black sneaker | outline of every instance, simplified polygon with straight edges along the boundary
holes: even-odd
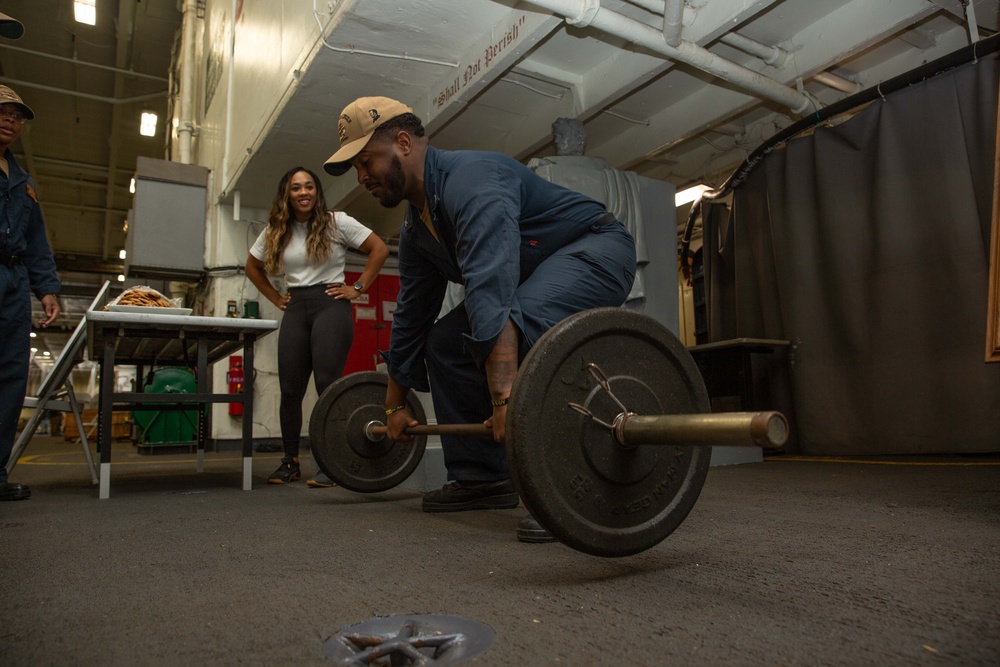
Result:
[[[423,495],[422,508],[424,512],[442,512],[484,509],[506,509],[518,507],[518,496],[514,488],[512,481],[508,479],[494,482],[449,482],[439,490],[431,491]]]
[[[287,456],[281,459],[281,464],[277,470],[266,480],[270,484],[282,484],[291,482],[301,478],[300,464],[292,458]]]
[[[543,528],[533,516],[529,515],[520,520],[517,527],[517,539],[522,542],[531,543],[545,543],[555,541],[555,538],[547,530]]]

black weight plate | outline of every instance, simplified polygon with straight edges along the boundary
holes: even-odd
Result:
[[[569,547],[594,555],[612,557],[631,555],[656,546],[680,525],[695,504],[708,471],[711,447],[642,445],[628,449],[617,445],[610,430],[567,406],[570,402],[583,405],[600,420],[611,423],[621,410],[588,370],[588,363],[595,363],[609,379],[611,391],[630,411],[644,415],[709,413],[709,398],[699,370],[685,347],[662,325],[648,317],[621,308],[601,308],[578,313],[561,322],[544,334],[526,356],[513,386],[507,415],[506,444],[513,479],[521,497],[538,522]]]
[[[395,442],[387,438],[376,442],[370,441],[364,433],[365,426],[371,421],[386,422],[384,403],[388,381],[386,374],[375,372],[360,372],[348,375],[331,384],[319,398],[310,417],[309,436],[311,452],[319,467],[328,477],[344,488],[359,492],[376,492],[391,489],[405,480],[419,464],[425,448],[426,436],[416,436],[410,443]],[[412,391],[407,397],[407,407],[414,418],[424,424],[425,417],[421,404]]]

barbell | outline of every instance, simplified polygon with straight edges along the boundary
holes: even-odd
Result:
[[[687,349],[669,330],[651,318],[622,308],[599,308],[572,315],[548,330],[528,352],[513,383],[507,414],[506,448],[512,479],[522,501],[543,527],[568,546],[593,555],[616,557],[638,553],[660,543],[681,524],[695,504],[707,474],[712,446],[782,447],[788,436],[788,422],[779,411],[713,413],[701,374]],[[492,440],[492,429],[480,424],[424,424],[408,428],[410,443],[386,439],[384,404],[387,378],[383,373],[363,372],[345,376],[323,391],[312,413],[309,429],[311,451],[321,470],[343,488],[360,492],[385,491],[403,482],[421,462],[428,435],[467,435]],[[426,421],[420,402],[411,391],[405,401],[410,414],[419,422]]]

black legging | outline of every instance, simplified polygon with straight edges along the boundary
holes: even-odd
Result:
[[[326,283],[307,287],[289,288],[291,297],[280,323],[278,346],[278,371],[281,396],[279,415],[285,456],[298,457],[302,424],[302,405],[310,374],[313,373],[316,390],[319,395],[342,375],[353,339],[354,328],[350,302],[345,299],[336,299],[325,294]]]

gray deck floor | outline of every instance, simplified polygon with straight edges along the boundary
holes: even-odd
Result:
[[[281,487],[264,484],[279,455],[255,454],[253,491],[241,491],[241,462],[234,452],[209,453],[205,473],[195,473],[193,454],[139,456],[129,443],[115,443],[110,500],[99,501],[78,446],[41,436],[29,445],[12,478],[32,486],[31,500],[0,504],[1,665],[325,665],[324,641],[345,626],[376,617],[416,614],[456,615],[484,623],[497,633],[493,645],[470,663],[484,665],[1000,665],[1000,457],[849,462],[768,459],[764,463],[713,468],[691,516],[664,543],[639,555],[615,560],[590,557],[558,544],[526,545],[515,541],[515,526],[525,509],[424,515],[417,492],[402,488],[367,496],[336,489],[309,489],[303,481]]]

